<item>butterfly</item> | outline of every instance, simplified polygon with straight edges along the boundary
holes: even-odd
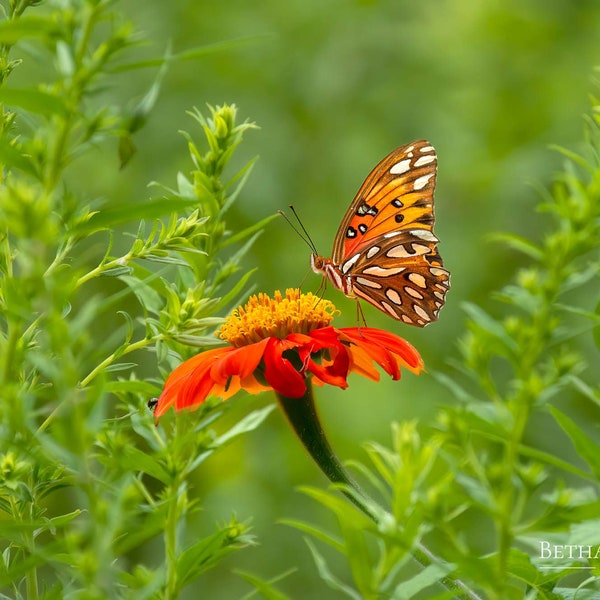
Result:
[[[311,266],[313,271],[326,277],[348,297],[366,300],[388,315],[407,324],[422,327],[437,319],[449,287],[450,273],[445,269],[437,247],[439,240],[433,233],[434,217],[433,196],[436,178],[437,160],[435,149],[427,140],[419,140],[398,148],[385,157],[372,171],[362,185],[344,216],[334,240],[332,258],[326,258],[313,251],[311,255]]]

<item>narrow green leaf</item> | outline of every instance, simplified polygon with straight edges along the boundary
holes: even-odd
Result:
[[[491,239],[503,242],[511,248],[520,252],[528,256],[537,261],[541,261],[544,255],[542,249],[526,238],[515,234],[505,233],[495,233],[490,236]]]
[[[176,568],[180,586],[183,587],[199,577],[203,573],[214,566],[230,553],[251,543],[251,538],[244,536],[245,527],[241,524],[226,527],[198,541],[190,546],[179,555]]]
[[[104,390],[110,394],[116,394],[120,393],[135,394],[141,396],[150,398],[157,395],[161,391],[160,387],[148,381],[141,381],[137,379],[127,379],[120,381],[107,381],[104,385]]]
[[[222,41],[195,48],[189,49],[180,53],[161,58],[157,58],[123,64],[111,69],[115,73],[146,68],[154,69],[168,63],[198,59],[216,52],[221,52],[245,44],[268,38],[268,34],[257,34],[230,40]]]
[[[0,43],[7,45],[13,45],[27,37],[33,37],[51,39],[52,35],[56,33],[58,28],[57,24],[52,19],[26,15],[14,20],[3,20],[0,24]]]
[[[330,510],[340,519],[347,518],[353,521],[356,527],[371,530],[374,526],[373,522],[362,513],[354,504],[350,504],[346,499],[337,494],[333,494],[323,490],[302,485],[299,489],[305,494],[311,497]]]
[[[122,170],[130,161],[136,153],[137,149],[130,133],[127,132],[119,137],[118,149],[119,165]]]
[[[368,547],[364,532],[352,517],[348,518],[340,518],[340,526],[345,542],[345,554],[350,566],[353,578],[357,588],[364,598],[373,598],[377,597],[377,590],[373,589],[373,573],[376,569]]]
[[[320,576],[329,587],[344,594],[353,600],[364,600],[364,598],[355,590],[344,583],[332,573],[325,559],[317,550],[310,540],[305,539],[306,544],[307,543]]]
[[[223,244],[224,247],[238,242],[244,239],[258,231],[260,231],[269,223],[275,219],[279,217],[279,214],[274,214],[267,217],[247,228],[235,234],[228,238]]]
[[[344,546],[341,540],[332,536],[324,531],[313,525],[296,519],[279,519],[278,523],[290,526],[309,534],[319,540],[329,545],[342,554],[344,551]]]
[[[134,221],[136,222],[143,219],[154,219],[193,208],[197,205],[197,199],[188,199],[170,196],[137,203],[115,206],[106,206],[94,214],[90,219],[83,223],[79,223],[73,231],[81,235],[88,232],[101,230],[106,228],[110,229],[117,225]]]
[[[454,570],[454,565],[447,563],[442,564],[432,564],[426,567],[419,573],[396,586],[392,595],[392,600],[403,600],[411,598],[422,592],[428,588],[438,583]]]
[[[165,484],[169,484],[171,480],[171,475],[165,471],[162,465],[155,457],[140,450],[132,446],[128,446],[122,448],[119,458],[119,463],[123,470],[127,470],[136,473],[145,473]]]
[[[7,169],[17,168],[30,175],[37,177],[37,174],[33,166],[28,157],[24,156],[6,137],[0,137],[0,163]]]
[[[218,309],[222,309],[230,306],[234,301],[239,299],[245,287],[247,282],[257,269],[255,268],[249,270],[240,277],[232,288],[223,296],[219,300],[218,305]]]
[[[594,440],[587,436],[579,426],[566,415],[559,410],[555,406],[550,406],[550,410],[556,421],[571,440],[580,457],[588,464],[597,478],[600,478],[600,446]]]
[[[568,378],[582,394],[598,406],[600,406],[600,391],[594,389],[585,382],[578,377],[574,376],[568,376]]]
[[[223,341],[217,337],[208,335],[204,336],[188,334],[175,334],[171,337],[176,341],[182,344],[193,347],[202,348],[218,346],[223,345]]]
[[[39,90],[29,89],[0,88],[0,102],[12,106],[18,107],[31,112],[48,116],[57,115],[64,116],[68,113],[68,109],[62,98]]]
[[[474,323],[478,325],[483,330],[491,334],[508,349],[514,353],[517,349],[517,345],[511,336],[507,333],[502,324],[494,319],[482,309],[473,303],[466,302],[462,304],[465,311]]]
[[[274,403],[261,409],[254,411],[247,415],[226,432],[217,438],[214,443],[216,446],[220,446],[228,442],[235,437],[253,430],[260,426],[270,413],[277,407]]]
[[[129,370],[134,368],[138,366],[137,363],[116,363],[106,367],[105,370],[107,372],[119,372]]]
[[[291,598],[274,587],[273,580],[267,581],[257,576],[242,570],[234,570],[234,572],[241,577],[256,589],[262,596],[268,600],[291,600]],[[252,594],[248,594],[241,600],[249,599]],[[295,569],[290,569],[285,575],[289,574],[295,571]],[[279,577],[276,579],[280,579],[283,577]]]
[[[153,507],[153,509],[144,513],[143,520],[140,524],[142,526],[132,527],[128,527],[126,535],[119,536],[115,541],[115,550],[117,555],[121,556],[139,548],[146,542],[159,535],[164,532],[165,521],[166,517],[163,511],[158,508]]]
[[[143,280],[127,275],[122,275],[118,278],[125,283],[133,292],[137,298],[141,306],[146,310],[153,314],[158,315],[163,307],[163,300],[157,292]]]

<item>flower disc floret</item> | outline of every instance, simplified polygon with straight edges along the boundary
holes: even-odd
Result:
[[[238,307],[227,319],[219,331],[219,337],[235,347],[245,346],[270,337],[283,339],[292,333],[306,333],[329,325],[337,311],[334,305],[329,301],[318,297],[311,293],[303,294],[297,289],[287,289],[284,297],[279,290],[275,291],[272,299],[266,292],[251,296],[245,306]]]

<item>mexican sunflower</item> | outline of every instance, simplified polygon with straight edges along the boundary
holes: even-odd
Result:
[[[170,374],[153,412],[157,419],[173,406],[176,410],[197,408],[210,395],[227,398],[242,389],[252,394],[273,389],[279,398],[296,399],[306,396],[311,381],[318,385],[329,384],[345,389],[349,373],[354,372],[374,380],[380,379],[375,362],[395,380],[400,378],[402,366],[417,374],[423,369],[423,362],[415,348],[402,338],[382,330],[366,327],[335,328],[330,324],[337,309],[333,304],[310,293],[302,294],[298,289],[288,289],[284,296],[277,290],[272,297],[263,293],[251,297],[246,305],[233,311],[219,331],[219,336],[229,345],[203,352],[184,362]]]

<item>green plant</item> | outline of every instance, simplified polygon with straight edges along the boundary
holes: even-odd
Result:
[[[208,118],[196,110],[190,113],[206,140],[206,151],[185,133],[193,166],[188,174],[178,173],[176,189],[161,187],[159,197],[116,205],[108,199],[92,199],[78,175],[82,159],[118,138],[121,167],[134,155],[133,134],[142,126],[157,97],[163,70],[142,100],[130,108],[106,103],[101,94],[107,82],[139,64],[127,60],[138,38],[113,10],[112,1],[74,1],[37,8],[38,2],[10,2],[4,7],[5,18],[0,24],[0,161],[0,485],[1,587],[5,596],[33,599],[85,594],[85,598],[177,597],[183,588],[230,552],[254,543],[247,524],[233,520],[192,539],[182,535],[182,526],[199,505],[188,493],[188,475],[204,460],[236,436],[257,427],[271,409],[258,410],[231,427],[217,425],[227,406],[210,402],[194,422],[177,417],[158,430],[145,403],[161,390],[158,377],[138,377],[138,364],[149,361],[166,371],[197,347],[216,343],[212,333],[222,314],[247,287],[251,272],[240,274],[240,261],[268,219],[234,235],[226,226],[226,214],[242,188],[253,162],[231,176],[225,175],[232,155],[252,123],[239,123],[235,106],[210,107]],[[48,67],[49,79],[32,88],[8,88],[9,77],[20,66],[24,46]],[[138,553],[152,541],[163,538],[162,567]]]

